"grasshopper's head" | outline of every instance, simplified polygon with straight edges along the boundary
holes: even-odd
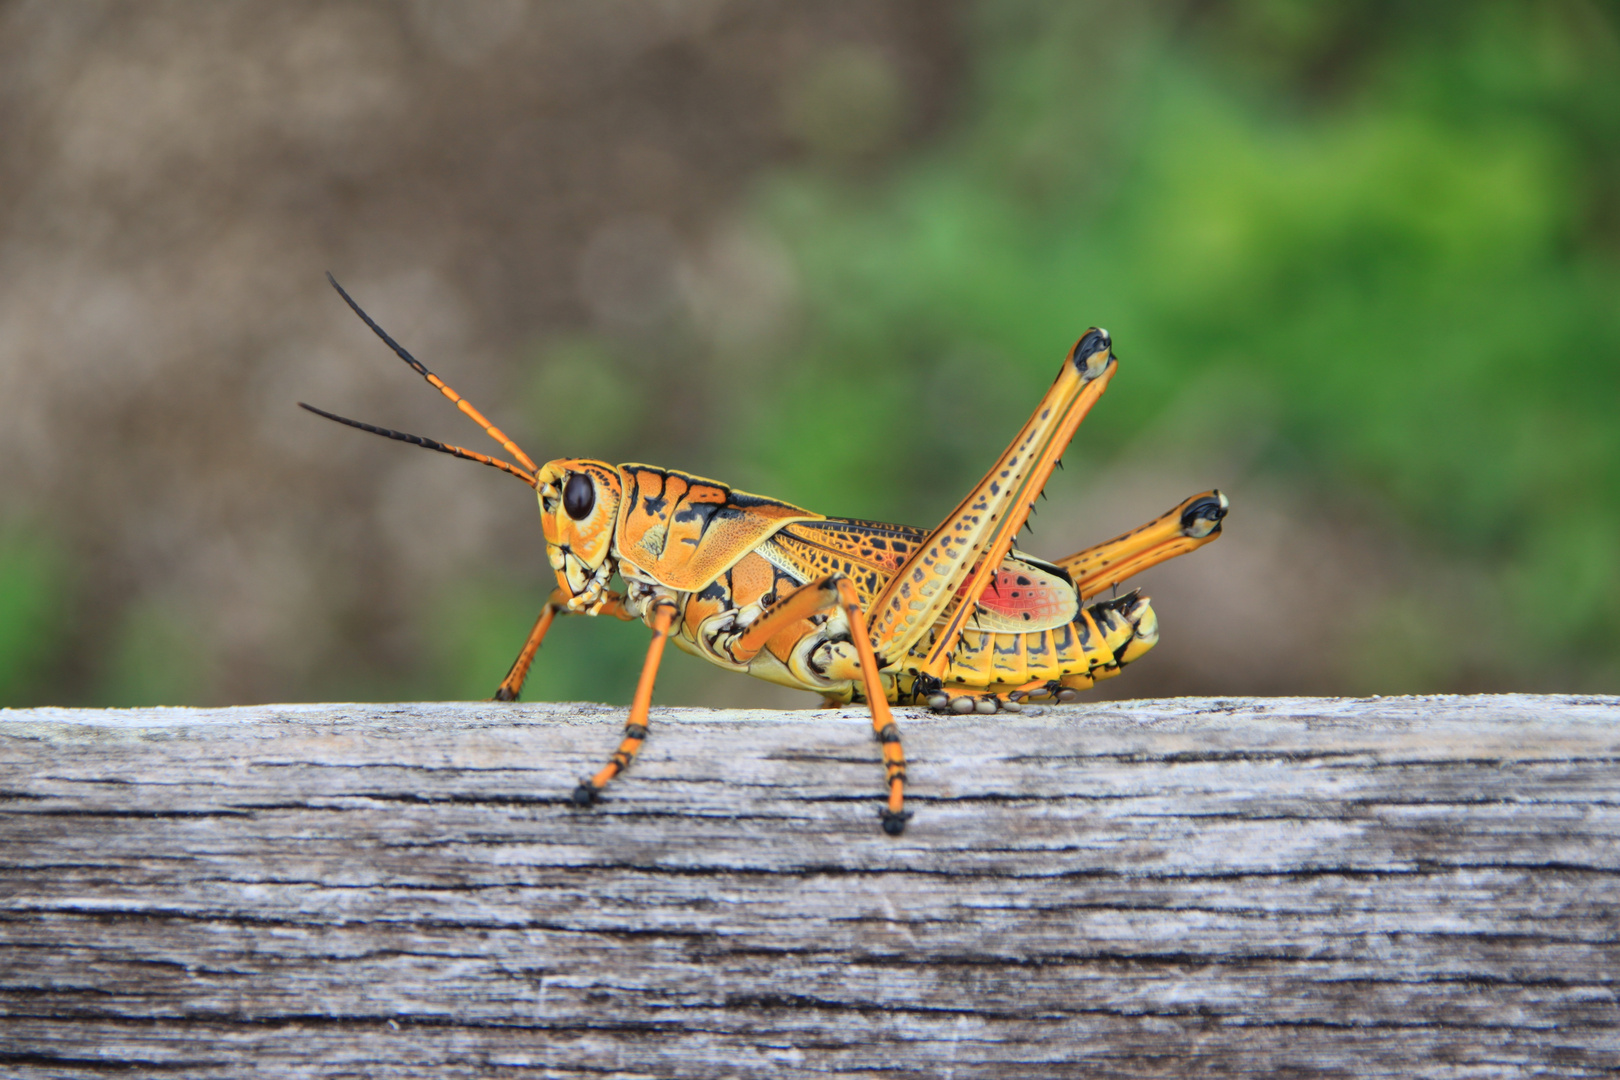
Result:
[[[348,426],[493,467],[515,477],[537,490],[549,559],[563,588],[570,593],[569,610],[599,612],[606,587],[618,566],[613,554],[614,536],[622,489],[618,471],[609,463],[591,460],[556,460],[541,467],[481,413],[422,364],[372,320],[329,274],[328,279],[348,305],[402,360],[485,431],[515,459],[515,463],[428,438],[348,419],[302,403],[304,409]]]
[[[603,593],[618,565],[613,553],[613,542],[623,488],[617,469],[606,462],[584,459],[566,459],[549,462],[539,470],[536,485],[548,557],[562,588],[573,594],[568,607],[576,611],[589,609],[601,602]]]

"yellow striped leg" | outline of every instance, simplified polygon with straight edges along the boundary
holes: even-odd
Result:
[[[1116,366],[1107,332],[1093,328],[1082,337],[1065,361],[1058,376],[1020,433],[968,497],[923,541],[885,587],[872,608],[871,635],[875,647],[886,662],[900,661],[939,622],[936,633],[920,660],[904,659],[906,669],[938,678],[943,675],[956,642],[1079,423],[1102,394]]]
[[[1081,601],[1094,596],[1153,566],[1196,549],[1218,538],[1230,501],[1218,490],[1211,490],[1189,498],[1153,521],[1112,539],[1055,562],[1073,578]]]
[[[880,676],[881,665],[874,653],[856,588],[842,573],[836,573],[807,584],[784,597],[748,629],[731,648],[731,654],[741,664],[756,655],[772,637],[795,622],[839,605],[844,609],[859,661],[862,687],[870,710],[874,733],[882,747],[888,791],[887,805],[881,813],[882,827],[890,835],[900,835],[911,815],[904,808],[905,759],[900,737]]]
[[[863,688],[870,709],[874,733],[882,747],[888,790],[887,807],[881,812],[882,826],[888,835],[899,836],[911,814],[904,809],[905,758],[898,728],[894,721],[880,677],[880,666],[866,628],[866,619],[853,583],[839,574],[836,584],[840,601],[845,611],[860,662]]]

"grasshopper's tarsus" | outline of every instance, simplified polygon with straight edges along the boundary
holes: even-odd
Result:
[[[517,701],[544,640],[559,614],[607,615],[643,621],[653,632],[620,742],[603,768],[574,787],[568,801],[581,809],[597,803],[607,785],[632,765],[647,737],[651,697],[667,640],[719,666],[822,694],[829,705],[865,704],[885,769],[886,801],[879,814],[884,834],[900,836],[912,814],[905,806],[906,758],[890,704],[911,703],[960,714],[1014,712],[1031,701],[1067,702],[1147,652],[1157,640],[1157,618],[1138,593],[1085,604],[1137,573],[1218,538],[1229,502],[1218,490],[1196,495],[1151,523],[1052,563],[1013,549],[1074,433],[1118,369],[1110,335],[1102,328],[1089,328],[1064,359],[1056,378],[1022,429],[966,498],[932,532],[875,521],[833,518],[677,470],[588,459],[556,459],[541,466],[377,325],[333,279],[340,296],[392,351],[501,445],[514,462],[305,407],[337,422],[500,469],[522,479],[537,495],[548,557],[558,581],[492,700]],[[607,591],[616,574],[625,581],[625,593]]]

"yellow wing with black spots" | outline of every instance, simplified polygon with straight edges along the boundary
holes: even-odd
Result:
[[[625,499],[616,525],[617,548],[622,563],[667,587],[690,592],[701,590],[779,530],[790,523],[822,520],[822,516],[787,503],[738,491],[725,484],[679,471],[638,464],[619,465]]]

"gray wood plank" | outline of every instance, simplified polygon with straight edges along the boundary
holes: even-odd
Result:
[[[591,812],[566,804],[573,783],[611,750],[623,711],[592,705],[306,705],[219,710],[0,710],[0,1073],[9,1076],[721,1077],[786,1076],[1604,1076],[1620,1068],[1620,698],[1488,696],[1366,699],[1171,700],[1044,708],[1017,716],[938,718],[902,711],[916,817],[900,839],[876,828],[881,772],[867,719],[856,709],[786,713],[654,709],[653,735],[635,769]]]

